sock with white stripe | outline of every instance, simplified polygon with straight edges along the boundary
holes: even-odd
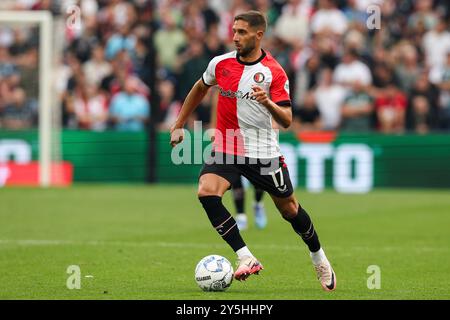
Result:
[[[199,200],[202,204],[206,212],[211,223],[216,230],[222,237],[232,248],[236,252],[240,249],[246,246],[240,234],[235,221],[229,212],[224,206],[222,202],[222,198],[218,196],[204,196],[199,198]]]
[[[311,253],[319,251],[321,247],[318,236],[314,228],[314,226],[309,216],[305,210],[299,205],[298,212],[294,218],[290,219],[285,219],[290,222],[295,232],[300,235],[302,239],[308,247]]]

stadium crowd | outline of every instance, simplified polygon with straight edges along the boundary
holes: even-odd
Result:
[[[282,65],[289,77],[294,116],[293,130],[337,130],[353,132],[377,131],[385,133],[450,131],[450,13],[448,0],[283,0],[152,0],[59,0],[3,0],[0,9],[29,10],[50,10],[66,19],[78,18],[67,14],[65,7],[79,5],[80,23],[64,24],[65,49],[56,77],[56,88],[62,103],[63,125],[67,128],[93,130],[145,130],[151,117],[158,129],[167,130],[175,118],[190,88],[200,77],[213,57],[234,49],[231,30],[234,15],[253,9],[266,13],[269,26],[263,48],[272,54]],[[0,27],[0,129],[30,128],[36,125],[38,105],[38,39],[36,29],[4,26]],[[194,119],[210,123],[211,107],[218,91],[211,90],[187,126],[192,126]]]

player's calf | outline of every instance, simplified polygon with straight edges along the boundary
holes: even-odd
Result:
[[[211,223],[216,230],[223,239],[232,247],[235,252],[241,248],[245,246],[245,244],[240,234],[235,220],[224,206],[222,202],[222,198],[218,196],[202,196],[204,197],[199,197],[199,201],[202,203],[203,207],[206,212]]]

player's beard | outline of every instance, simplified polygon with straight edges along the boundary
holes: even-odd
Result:
[[[250,39],[248,44],[246,46],[242,46],[239,52],[239,54],[240,56],[245,58],[246,57],[255,49],[256,45],[256,39]]]

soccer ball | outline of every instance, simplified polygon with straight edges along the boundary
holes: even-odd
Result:
[[[227,259],[222,256],[218,255],[208,255],[200,260],[195,269],[195,279],[199,287],[204,291],[224,291],[231,285],[233,278],[234,271],[232,265]]]

